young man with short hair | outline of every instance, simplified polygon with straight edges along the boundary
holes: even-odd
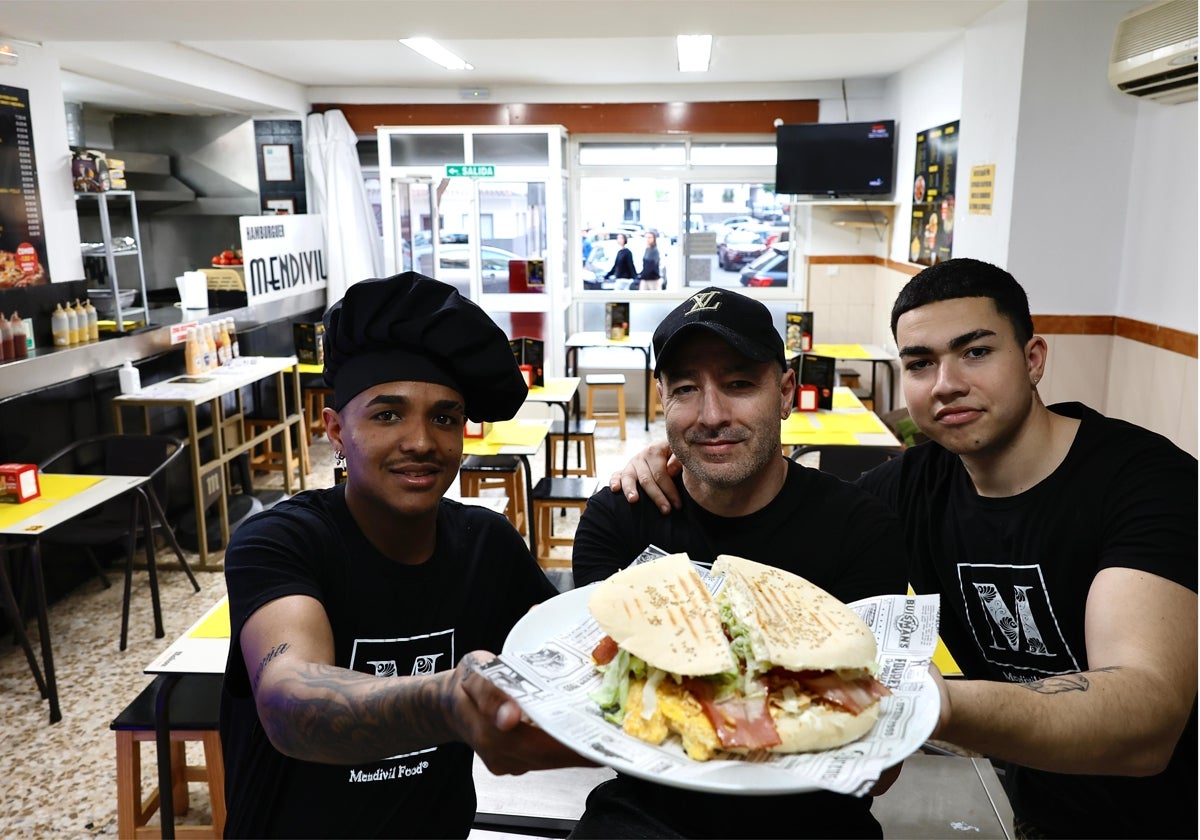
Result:
[[[227,836],[467,836],[475,814],[472,750],[499,774],[585,762],[522,719],[518,705],[470,668],[473,661],[487,660],[530,607],[557,594],[505,517],[443,498],[459,469],[465,419],[500,420],[514,416],[528,392],[504,335],[487,314],[447,285],[411,272],[355,284],[325,314],[325,377],[335,393],[323,416],[332,446],[347,463],[347,483],[299,494],[245,523],[231,541],[225,558],[232,632],[221,714],[228,805]]]

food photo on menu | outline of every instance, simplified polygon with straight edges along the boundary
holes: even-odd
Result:
[[[515,698],[534,722],[587,758],[631,775],[700,791],[778,794],[824,789],[863,795],[885,770],[918,749],[932,731],[939,712],[938,692],[927,670],[937,639],[937,596],[878,596],[846,605],[800,576],[741,558],[722,555],[710,570],[650,546],[634,564],[604,581],[561,594],[532,611],[512,630],[501,655],[479,671]]]

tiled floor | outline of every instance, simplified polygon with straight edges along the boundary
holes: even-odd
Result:
[[[0,838],[117,836],[114,736],[108,727],[110,722],[150,680],[141,669],[226,592],[221,573],[196,573],[203,590],[194,594],[182,572],[166,570],[160,576],[166,638],[155,640],[145,571],[135,574],[128,649],[120,653],[118,646],[122,592],[118,573],[110,572],[114,585],[104,590],[96,579],[89,580],[50,606],[50,621],[63,721],[50,725],[47,704],[40,699],[21,650],[6,636],[0,643],[0,719],[3,723],[0,757]],[[627,441],[619,441],[616,429],[599,429],[596,440],[599,477],[605,479],[649,439],[662,440],[665,436],[661,417],[646,435],[641,416],[629,416]],[[311,485],[326,486],[333,480],[329,445],[323,438],[313,445]],[[192,786],[192,809],[179,823],[201,823],[209,821],[206,786]],[[147,790],[154,788],[153,745],[143,747],[143,779]],[[564,529],[572,528],[577,517],[571,513],[558,521]],[[535,482],[543,473],[541,458],[532,463]],[[37,649],[36,622],[26,624]],[[568,548],[555,548],[554,554],[569,557]],[[199,760],[199,749],[188,754]]]

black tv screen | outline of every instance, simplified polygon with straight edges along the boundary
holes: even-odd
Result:
[[[895,161],[895,120],[883,120],[870,122],[793,124],[777,126],[777,156],[775,192],[779,194],[837,196],[849,196],[891,194],[893,190]]]

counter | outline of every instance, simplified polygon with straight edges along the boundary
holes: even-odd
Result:
[[[239,334],[252,328],[285,320],[291,320],[325,307],[326,290],[322,289],[279,300],[231,309],[185,310],[172,306],[150,307],[150,326],[128,334],[104,338],[100,341],[68,348],[41,346],[32,351],[29,358],[0,364],[0,402],[27,395],[36,391],[120,367],[127,358],[135,362],[177,349],[182,353],[183,344],[171,345],[171,326],[193,321],[202,323],[233,316]]]

